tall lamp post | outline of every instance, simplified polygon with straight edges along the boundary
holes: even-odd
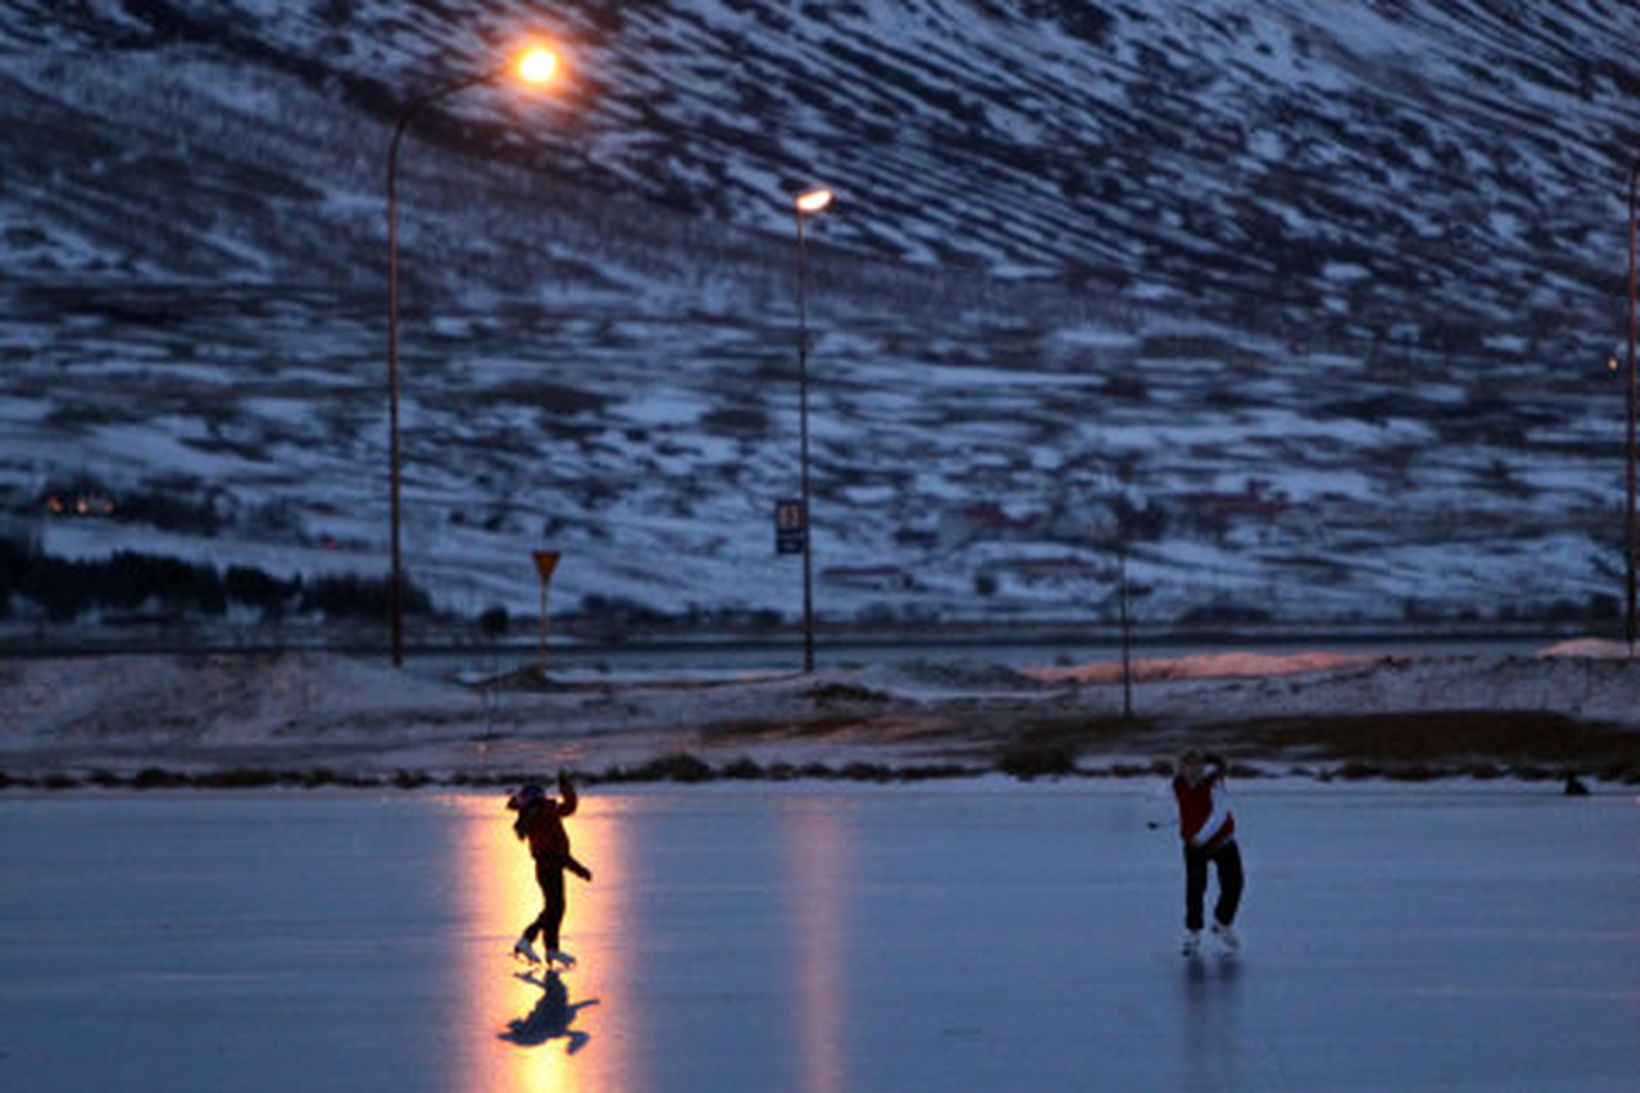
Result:
[[[798,352],[800,395],[800,488],[803,519],[802,528],[804,643],[804,673],[813,673],[814,663],[813,580],[810,489],[809,398],[808,370],[809,338],[807,326],[807,267],[805,226],[807,218],[824,210],[833,200],[833,192],[821,188],[804,192],[795,199],[796,219],[798,331]]]
[[[558,68],[558,56],[551,50],[537,45],[524,51],[513,61],[481,74],[448,83],[410,101],[399,114],[388,147],[386,187],[388,230],[388,351],[391,574],[388,593],[391,634],[391,657],[395,668],[403,663],[403,624],[404,580],[401,540],[401,500],[399,404],[398,300],[397,159],[402,139],[411,120],[431,103],[473,86],[494,81],[511,72],[524,84],[541,85],[551,80]]]
[[[1640,192],[1640,161],[1636,161],[1630,172],[1628,239],[1628,282],[1625,475],[1626,492],[1625,543],[1626,575],[1626,607],[1625,626],[1629,657],[1634,658],[1636,645],[1636,564],[1637,542],[1636,505],[1636,423],[1637,401],[1636,359],[1637,351],[1637,303],[1637,196]]]

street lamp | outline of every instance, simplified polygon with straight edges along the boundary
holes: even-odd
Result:
[[[804,640],[804,673],[812,673],[814,669],[813,579],[811,526],[808,404],[808,368],[809,340],[807,328],[807,266],[805,225],[807,217],[817,214],[829,206],[834,196],[830,190],[818,187],[795,198],[797,258],[797,300],[799,316],[798,353],[800,392],[800,485],[803,520],[802,527]]]
[[[537,85],[550,81],[560,65],[556,53],[544,46],[535,46],[522,51],[513,61],[481,74],[452,82],[411,100],[399,114],[389,142],[386,185],[388,229],[388,353],[391,576],[388,590],[392,664],[402,666],[404,579],[401,544],[398,316],[397,162],[401,141],[412,118],[433,102],[470,87],[497,80],[511,72],[523,83]]]
[[[1628,281],[1625,474],[1626,493],[1625,542],[1626,579],[1626,607],[1625,626],[1629,657],[1634,658],[1636,647],[1636,564],[1637,542],[1636,505],[1636,427],[1637,393],[1636,367],[1638,323],[1637,312],[1637,240],[1637,196],[1640,192],[1640,160],[1636,160],[1630,172],[1628,211]]]

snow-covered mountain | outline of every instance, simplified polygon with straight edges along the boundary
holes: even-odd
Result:
[[[401,157],[406,545],[410,578],[455,612],[534,608],[533,548],[564,550],[553,602],[792,614],[799,606],[797,560],[773,554],[773,505],[798,493],[793,193],[821,181],[840,195],[810,234],[817,605],[827,618],[1108,618],[1118,537],[1153,618],[1260,613],[1297,621],[1609,612],[1620,587],[1624,399],[1610,359],[1623,340],[1626,190],[1640,90],[1640,8],[1613,0],[1340,0],[903,0],[791,5],[762,0],[453,5],[431,0],[15,0],[0,10],[0,253],[4,253],[0,469],[10,523],[52,555],[93,558],[123,548],[288,574],[385,574],[388,527],[384,180],[388,132],[415,95],[489,68],[532,33],[559,41],[568,72],[552,92],[526,92],[499,78],[442,100],[416,118]]]

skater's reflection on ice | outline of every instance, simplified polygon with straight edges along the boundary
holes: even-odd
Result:
[[[499,1034],[500,1039],[509,1041],[521,1047],[538,1047],[558,1038],[566,1039],[566,1053],[573,1055],[586,1045],[591,1038],[589,1033],[571,1027],[580,1009],[599,1004],[596,998],[571,1004],[563,978],[556,972],[533,971],[516,973],[516,978],[540,988],[542,994],[528,1015],[507,1022],[507,1030]]]
[[[1244,1088],[1238,1077],[1242,1068],[1239,1063],[1241,993],[1240,989],[1241,961],[1233,957],[1198,957],[1186,959],[1180,984],[1182,1043],[1181,1055],[1190,1078],[1189,1088]]]

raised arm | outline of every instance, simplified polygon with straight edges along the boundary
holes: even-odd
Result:
[[[578,806],[578,796],[566,772],[560,771],[558,779],[559,798],[558,813],[559,817],[567,817],[573,814]]]

